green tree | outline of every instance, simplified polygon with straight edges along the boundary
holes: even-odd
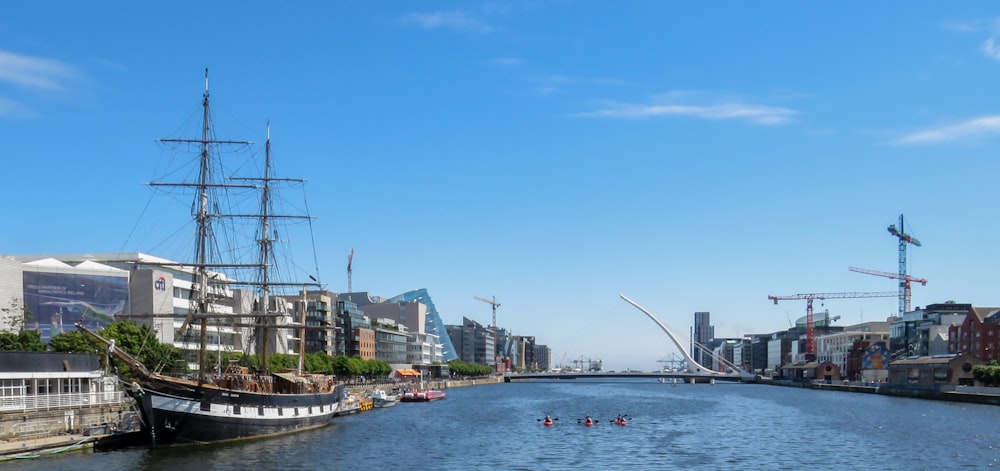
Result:
[[[141,326],[131,321],[117,321],[110,324],[101,331],[100,335],[110,340],[114,340],[116,348],[120,348],[135,358],[149,369],[167,374],[175,375],[189,373],[185,357],[182,351],[172,345],[163,344],[158,341],[154,332],[146,325]],[[116,361],[119,373],[129,377],[129,368]]]
[[[40,352],[46,350],[46,345],[42,341],[39,332],[33,331],[22,330],[18,333],[6,332],[0,332],[0,350],[7,351]]]
[[[75,353],[95,353],[100,354],[102,351],[101,345],[97,343],[94,339],[79,331],[69,331],[57,334],[50,339],[49,345],[49,349],[56,352]]]
[[[1000,364],[995,360],[991,360],[987,365],[977,365],[973,367],[973,375],[975,380],[982,383],[987,386],[995,386],[1000,385]]]

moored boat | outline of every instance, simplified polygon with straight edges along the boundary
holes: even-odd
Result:
[[[395,395],[389,394],[383,389],[377,389],[371,393],[374,408],[385,408],[394,406],[399,403],[399,398]]]
[[[181,313],[150,314],[134,316],[148,320],[157,317],[184,319],[179,335],[199,339],[198,374],[183,377],[155,372],[102,336],[78,324],[79,329],[104,343],[109,353],[126,364],[134,375],[131,392],[140,408],[153,447],[196,444],[255,438],[325,427],[339,410],[345,387],[329,375],[303,373],[303,348],[299,348],[299,369],[273,372],[267,369],[267,355],[276,350],[274,345],[268,345],[268,338],[278,339],[275,329],[297,329],[299,338],[304,338],[305,324],[294,325],[290,311],[292,292],[278,291],[282,287],[302,288],[301,319],[305,317],[304,300],[306,286],[320,286],[312,275],[313,282],[279,281],[274,271],[278,230],[270,226],[283,218],[305,218],[309,217],[272,214],[272,187],[278,182],[292,182],[271,176],[270,136],[266,142],[262,175],[218,181],[212,176],[223,175],[218,148],[232,145],[249,145],[249,142],[215,139],[210,122],[208,78],[206,69],[201,137],[192,139],[165,139],[160,141],[196,149],[198,170],[191,181],[172,183],[155,183],[150,185],[191,190],[194,198],[192,209],[196,230],[193,261],[168,266],[190,280],[190,292],[182,294],[191,304]],[[208,330],[220,331],[223,325],[253,332],[243,356],[258,355],[260,368],[220,365],[214,373],[207,356]],[[227,233],[215,225],[233,219],[252,220],[258,226],[247,235],[256,243],[255,260],[219,260],[220,253],[236,253],[218,250],[222,237],[214,238],[215,234]],[[231,196],[225,193],[237,188],[256,193],[253,210],[225,207]],[[230,298],[231,305],[220,306],[235,286],[254,287],[244,291],[252,302],[242,303]],[[286,321],[280,328],[277,319]]]
[[[427,402],[446,398],[446,393],[439,390],[416,390],[405,392],[399,400],[403,402]]]

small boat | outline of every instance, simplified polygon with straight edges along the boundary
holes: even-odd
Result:
[[[627,420],[623,418],[617,418],[612,422],[615,424],[623,427],[627,425]]]
[[[374,408],[384,408],[394,406],[399,402],[399,398],[395,395],[389,394],[383,389],[376,389],[370,396],[373,402]]]
[[[446,393],[438,390],[416,390],[404,393],[400,400],[403,402],[427,402],[446,398]]]
[[[554,421],[549,417],[548,416],[543,420],[543,424],[546,426],[552,426],[554,425]]]
[[[593,420],[590,416],[588,416],[580,422],[587,427],[589,427],[593,426],[596,422],[597,421]]]

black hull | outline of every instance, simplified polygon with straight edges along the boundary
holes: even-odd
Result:
[[[200,444],[260,438],[308,430],[327,426],[339,409],[339,401],[343,394],[342,384],[330,392],[311,394],[266,394],[204,388],[196,388],[192,390],[172,390],[168,388],[141,391],[139,399],[152,446],[159,447]]]

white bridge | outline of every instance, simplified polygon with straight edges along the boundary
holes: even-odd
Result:
[[[720,372],[704,366],[698,363],[684,347],[680,340],[670,329],[651,313],[637,303],[625,296],[620,294],[621,298],[645,314],[657,324],[668,336],[673,342],[684,358],[688,366],[688,375],[699,373],[711,377],[734,377],[744,379],[749,379],[755,376],[751,373],[746,371],[721,356],[717,355],[705,346],[695,343],[697,347],[706,352],[719,362],[726,370],[725,372]]]
[[[688,365],[686,371],[664,372],[618,372],[614,373],[594,372],[576,372],[507,374],[504,381],[535,379],[571,379],[586,378],[590,379],[611,378],[662,378],[681,379],[692,382],[713,382],[717,380],[740,381],[753,380],[755,376],[724,358],[716,354],[703,345],[695,343],[696,347],[706,352],[724,367],[725,371],[717,371],[699,364],[685,348],[678,337],[664,324],[650,312],[624,295],[620,295],[621,298],[644,313],[658,325],[667,335],[681,353]]]

